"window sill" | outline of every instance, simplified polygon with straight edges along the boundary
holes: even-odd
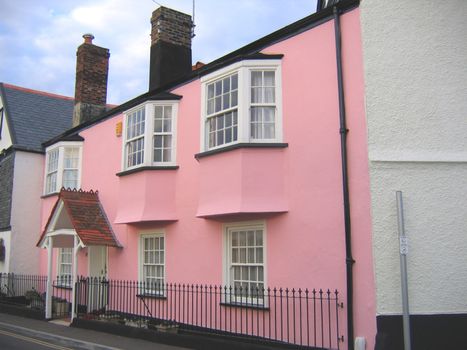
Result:
[[[259,304],[245,303],[225,302],[221,302],[220,305],[227,307],[246,308],[250,309],[254,309],[268,311],[269,309],[269,307]]]
[[[234,144],[224,147],[206,151],[198,153],[193,156],[198,160],[202,158],[220,153],[226,152],[237,149],[246,148],[287,148],[289,143],[280,143],[275,142],[271,143],[238,143]]]
[[[142,293],[136,295],[137,298],[148,298],[159,299],[166,300],[167,298],[168,297],[162,294],[143,293]]]
[[[180,167],[177,165],[173,166],[144,166],[123,171],[116,173],[116,176],[120,176],[118,177],[124,176],[143,171],[147,171],[147,170],[151,171],[158,170],[176,170]]]

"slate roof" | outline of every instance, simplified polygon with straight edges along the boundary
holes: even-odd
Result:
[[[20,149],[36,152],[43,152],[42,143],[62,133],[72,127],[72,122],[74,99],[72,98],[24,88],[4,83],[0,83],[0,93],[2,97],[7,116],[8,124],[12,138],[13,146]]]
[[[59,203],[63,200],[64,207],[77,234],[85,246],[97,246],[95,245],[105,246],[122,247],[115,236],[98,196],[98,192],[91,191],[87,192],[82,190],[72,190],[62,188],[56,203],[51,213],[46,226],[40,238],[38,245],[42,242],[46,234],[51,220],[54,215]]]

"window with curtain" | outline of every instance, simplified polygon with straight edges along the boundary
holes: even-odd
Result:
[[[171,162],[172,160],[173,141],[172,128],[172,106],[168,105],[158,105],[155,106],[154,121],[153,151],[153,162],[158,163]]]
[[[238,99],[238,74],[233,74],[207,85],[207,110],[206,127],[207,131],[209,148],[231,143],[237,141],[238,125],[238,113],[237,109]]]
[[[125,116],[124,147],[124,152],[123,171],[133,169],[140,167],[176,166],[176,119],[178,108],[178,101],[151,101],[146,102],[132,110],[126,112]]]
[[[202,146],[204,151],[225,147],[237,143],[282,143],[281,87],[280,60],[253,60],[239,62],[212,73],[202,78],[203,100],[203,141]]]
[[[251,105],[250,110],[250,137],[255,140],[260,139],[275,139],[275,115],[276,111],[275,98],[275,71],[255,71],[251,71],[251,97],[250,101]]]
[[[126,167],[129,168],[142,164],[144,162],[145,122],[145,110],[146,109],[142,108],[135,111],[127,116],[126,131],[126,143],[125,147],[126,159]]]
[[[80,182],[82,143],[80,142],[60,142],[46,149],[45,183],[44,186],[44,193],[45,195],[59,192],[62,187],[73,189],[80,189]]]
[[[72,262],[73,248],[60,248],[58,256],[58,263],[57,284],[63,286],[71,286],[72,282]]]
[[[232,301],[237,302],[241,302],[262,303],[263,293],[263,288],[265,287],[264,234],[264,225],[246,225],[244,226],[237,226],[227,227],[226,233],[227,249],[227,262],[226,279],[229,285],[232,286],[235,297]]]
[[[155,294],[164,294],[165,268],[165,239],[163,234],[146,234],[141,236],[140,241],[141,247],[141,262],[140,271],[141,281],[144,282],[144,293]]]
[[[45,192],[46,194],[58,191],[57,190],[57,176],[58,168],[59,152],[59,148],[56,148],[47,153],[46,176],[46,185]]]

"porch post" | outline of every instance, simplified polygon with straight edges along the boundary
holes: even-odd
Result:
[[[76,287],[77,283],[78,267],[78,259],[79,243],[79,239],[77,235],[74,236],[73,256],[73,260],[72,264],[73,268],[72,279],[72,302],[71,323],[76,316]]]
[[[52,317],[52,296],[53,292],[52,281],[52,268],[53,246],[53,239],[52,237],[48,237],[46,247],[48,255],[47,277],[46,298],[46,304],[45,315],[46,319],[51,319]]]

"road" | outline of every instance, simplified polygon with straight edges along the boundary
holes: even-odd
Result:
[[[59,350],[137,350],[188,350],[185,348],[172,346],[150,342],[139,339],[129,338],[72,327],[68,327],[47,322],[29,319],[0,313],[0,350],[48,350],[52,349]]]
[[[74,348],[65,347],[58,345],[54,344],[50,342],[44,341],[31,337],[21,335],[14,332],[6,331],[0,329],[0,348],[7,350],[48,350],[52,349],[61,350],[69,350]]]

